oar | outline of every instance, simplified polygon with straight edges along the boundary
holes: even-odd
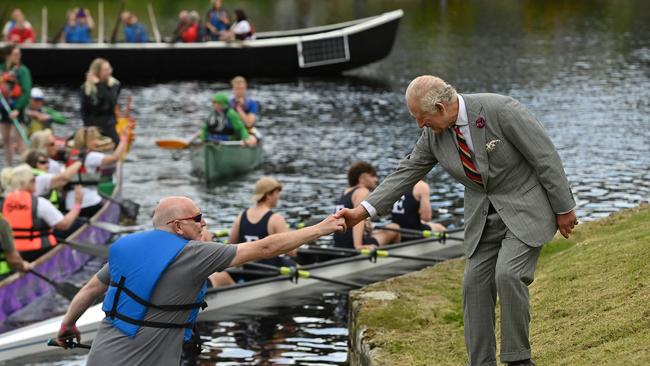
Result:
[[[82,220],[86,222],[90,226],[96,227],[109,232],[112,234],[126,234],[146,230],[148,227],[145,225],[133,225],[125,226],[116,224],[109,222],[100,221]]]
[[[378,257],[389,257],[422,261],[439,262],[448,260],[447,258],[437,257],[420,257],[396,254],[391,253],[386,250],[372,250],[365,248],[358,251],[353,249],[343,248],[317,247],[311,246],[308,248],[315,251],[320,251],[324,253],[345,253],[365,255],[370,257],[372,259]]]
[[[109,247],[105,245],[95,245],[87,244],[69,240],[59,240],[59,243],[70,246],[73,249],[83,253],[89,254],[96,257],[104,258],[108,258]]]
[[[12,118],[12,122],[16,128],[19,134],[25,143],[27,147],[28,147],[32,146],[29,140],[25,131],[16,118]],[[1,92],[0,95],[0,101],[8,116],[11,112],[11,109],[9,105]]]
[[[136,220],[139,212],[140,206],[139,204],[129,199],[118,200],[110,196],[103,193],[99,192],[100,196],[101,196],[111,202],[115,203],[120,206],[122,213],[128,218],[132,220]]]
[[[411,236],[427,238],[433,238],[438,239],[442,241],[449,239],[463,240],[462,239],[450,238],[448,232],[440,232],[428,230],[417,230],[405,228],[395,228],[384,226],[375,226],[374,229],[389,231],[398,232],[406,235],[407,236]]]
[[[77,348],[87,349],[91,349],[91,345],[74,342],[72,339],[65,340],[66,346],[61,346],[55,339],[51,338],[47,340],[47,346],[58,347],[68,348],[72,349]]]
[[[295,268],[296,267],[277,267],[270,265],[260,263],[250,262],[245,265],[262,269],[266,269],[275,271],[280,274],[289,276],[293,282],[297,282],[298,278],[305,278],[303,279],[311,278],[313,279],[345,286],[359,288],[365,285],[355,282],[348,281],[342,280],[332,279],[314,275],[307,271]]]
[[[77,293],[81,289],[76,286],[68,282],[58,283],[36,271],[32,269],[28,272],[45,281],[51,285],[57,292],[69,300],[72,300]]]

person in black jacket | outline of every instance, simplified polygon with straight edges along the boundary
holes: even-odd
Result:
[[[81,87],[81,114],[84,126],[96,126],[104,136],[110,137],[116,145],[119,143],[119,137],[115,129],[116,120],[115,115],[115,109],[121,88],[119,81],[112,76],[113,69],[108,61],[102,58],[97,58],[91,64],[86,76],[86,80]]]

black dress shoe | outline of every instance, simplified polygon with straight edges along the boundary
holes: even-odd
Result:
[[[524,360],[521,360],[507,363],[508,366],[535,366],[535,364],[530,360],[532,359],[528,359]]]

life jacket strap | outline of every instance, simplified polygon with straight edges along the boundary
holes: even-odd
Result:
[[[109,312],[105,312],[106,316],[112,318],[110,319],[116,318],[125,322],[133,324],[140,326],[158,328],[193,328],[193,323],[170,323],[147,321],[134,319],[119,313],[111,311]]]
[[[199,308],[204,309],[207,307],[207,303],[204,301],[200,303],[181,304],[175,305],[160,305],[154,304],[143,299],[133,292],[124,286],[125,277],[122,277],[118,283],[111,281],[110,285],[115,287],[119,290],[116,291],[116,298],[114,303],[114,307],[119,296],[119,292],[122,291],[134,300],[140,304],[147,307],[156,309],[164,311],[176,311],[191,310]]]

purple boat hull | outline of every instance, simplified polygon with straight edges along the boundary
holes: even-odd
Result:
[[[52,286],[32,274],[20,274],[16,273],[0,282],[0,321],[4,321],[7,317],[42,296],[54,291]],[[81,253],[63,244],[60,244],[33,263],[35,270],[57,282],[63,281],[83,267],[93,256]],[[95,227],[86,224],[70,235],[67,239],[87,244],[96,245],[106,245],[111,237],[111,232]],[[101,210],[91,220],[114,223],[118,223],[120,218],[120,206],[107,200]],[[118,164],[115,175],[115,189],[112,196],[119,199],[121,195],[121,165]]]

